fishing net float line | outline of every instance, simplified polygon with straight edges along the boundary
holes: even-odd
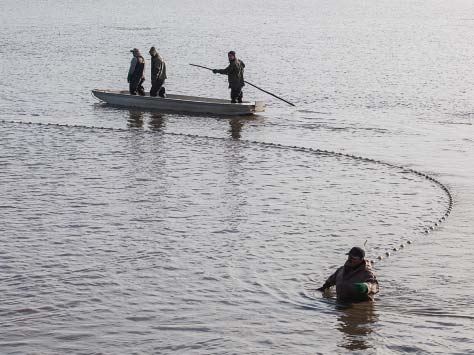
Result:
[[[269,148],[298,151],[313,154],[347,158],[351,159],[385,166],[389,168],[416,175],[425,179],[433,183],[441,189],[447,197],[448,201],[447,206],[441,216],[435,217],[435,221],[423,227],[422,234],[427,235],[436,230],[450,215],[453,207],[454,202],[453,197],[448,187],[436,178],[417,170],[399,165],[383,161],[350,154],[327,150],[295,146],[284,145],[276,143],[271,143],[248,140],[239,140],[240,144],[245,144],[251,146],[259,146]],[[0,120],[4,124],[35,125],[51,127],[60,127],[77,128],[91,130],[101,130],[123,132],[127,132],[134,130],[147,134],[156,134],[156,132],[150,131],[144,131],[137,128],[120,128],[93,126],[32,122],[28,122],[12,120]],[[390,257],[393,253],[398,251],[413,243],[412,239],[399,241],[399,246],[386,251],[370,260],[371,264],[373,265]],[[227,138],[190,134],[170,132],[159,132],[162,134],[173,136],[195,138],[213,140],[227,140]]]

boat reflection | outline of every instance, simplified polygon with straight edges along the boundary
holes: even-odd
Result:
[[[149,128],[153,131],[160,132],[165,128],[165,119],[163,115],[163,114],[157,112],[154,112],[150,113],[150,120],[148,124]]]
[[[144,120],[144,112],[142,111],[133,110],[129,110],[129,117],[127,122],[127,126],[130,128],[143,128]]]
[[[194,113],[189,114],[189,113],[184,114],[172,113],[154,110],[141,110],[137,108],[129,108],[129,109],[101,103],[102,104],[95,104],[94,109],[100,113],[105,113],[110,114],[112,118],[119,116],[125,116],[127,120],[127,128],[144,128],[146,119],[148,127],[151,131],[162,132],[165,130],[167,122],[167,118],[173,117],[190,119],[195,118],[201,119],[216,120],[222,122],[227,120],[229,124],[227,132],[229,137],[235,140],[241,140],[245,124],[246,126],[251,122],[258,122],[260,118],[255,115],[238,116],[230,118],[225,115]]]
[[[242,128],[244,124],[243,119],[235,118],[229,120],[230,128],[228,132],[233,139],[239,139],[241,138],[241,134]]]
[[[374,302],[363,302],[355,304],[338,306],[337,309],[339,312],[337,329],[343,334],[342,342],[339,346],[351,351],[365,350],[375,347],[370,336],[373,332],[374,326],[378,321],[378,317],[374,309]]]
[[[241,117],[236,117],[229,119],[228,120],[230,127],[228,131],[229,136],[232,138],[237,140],[242,138],[242,132],[244,125],[249,123],[251,122],[255,122],[258,120],[257,116],[243,116]]]

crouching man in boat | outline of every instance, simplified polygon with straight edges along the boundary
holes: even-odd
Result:
[[[128,75],[127,80],[129,84],[129,90],[131,95],[135,95],[140,94],[141,96],[145,96],[144,88],[142,85],[145,80],[144,74],[145,64],[145,59],[141,56],[140,51],[136,48],[129,51],[134,54],[132,58]]]
[[[234,51],[230,51],[228,54],[229,66],[224,69],[213,69],[213,73],[216,73],[228,75],[229,88],[232,90],[230,94],[232,103],[242,103],[243,94],[242,89],[245,84],[244,79],[244,71],[245,65],[243,61],[237,59],[236,55]]]
[[[335,285],[337,297],[338,301],[349,302],[373,301],[375,294],[379,292],[379,285],[374,272],[372,269],[369,261],[365,260],[365,252],[362,248],[354,247],[346,254],[348,258],[344,265],[338,268],[335,273],[328,278],[322,287],[317,289],[323,292],[331,287]]]
[[[161,97],[165,98],[165,89],[163,85],[167,77],[166,74],[166,66],[165,62],[154,47],[151,47],[149,51],[151,58],[151,78],[152,86],[150,92],[150,96],[155,97],[157,96],[157,94]]]

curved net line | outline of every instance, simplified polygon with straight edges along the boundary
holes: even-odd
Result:
[[[385,166],[392,169],[396,169],[402,172],[413,174],[423,178],[433,183],[442,190],[447,198],[447,206],[442,214],[436,217],[432,223],[425,225],[421,233],[423,235],[427,235],[438,229],[441,224],[448,218],[452,210],[454,202],[452,194],[446,185],[432,176],[418,170],[388,162],[355,155],[328,150],[313,148],[287,145],[249,140],[238,140],[241,144],[256,145],[263,147],[304,152],[312,154],[329,156],[342,157],[359,161]],[[134,128],[120,128],[80,125],[75,125],[52,123],[28,122],[13,120],[0,120],[1,123],[5,123],[25,125],[33,125],[57,127],[77,128],[93,130],[104,130],[122,132],[128,132]],[[399,241],[399,245],[388,250],[376,256],[369,260],[373,266],[378,263],[390,257],[393,253],[397,252],[414,243],[412,238]],[[169,132],[159,132],[162,134],[172,136],[224,141],[228,140],[227,138],[183,133]],[[134,129],[141,133],[148,134],[155,134],[157,132]]]

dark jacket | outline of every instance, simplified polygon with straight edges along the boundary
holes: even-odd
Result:
[[[373,300],[375,294],[379,292],[379,284],[369,262],[363,259],[363,262],[354,268],[346,262],[343,266],[337,269],[335,273],[328,278],[323,287],[325,289],[335,285],[338,300],[345,301],[362,301]],[[362,294],[358,293],[354,283],[365,283],[368,289],[368,294]]]
[[[136,56],[134,56],[131,61],[131,63],[129,71],[129,76],[128,76],[131,86],[137,86],[142,79],[144,79],[145,59],[140,55]]]
[[[244,80],[244,70],[245,66],[244,62],[236,58],[231,62],[228,67],[224,69],[220,69],[216,70],[217,73],[224,74],[228,75],[229,88],[236,88],[240,89],[245,85]]]
[[[166,65],[164,60],[157,54],[151,57],[151,79],[152,81],[156,80],[160,80],[163,81],[167,78],[166,73]]]

